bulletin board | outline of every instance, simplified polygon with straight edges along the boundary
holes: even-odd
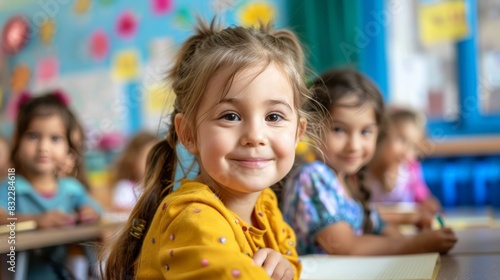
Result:
[[[285,0],[150,0],[144,1],[122,0],[25,0],[21,1],[0,1],[0,32],[13,16],[22,16],[28,21],[31,29],[26,45],[17,53],[1,56],[0,120],[3,130],[11,129],[14,116],[9,116],[5,107],[23,90],[37,93],[56,88],[63,89],[71,98],[71,103],[87,130],[97,130],[101,132],[116,131],[129,135],[140,129],[158,129],[171,101],[172,95],[166,80],[166,73],[181,43],[190,35],[197,16],[210,19],[216,14],[226,25],[237,24],[248,25],[273,19],[278,28],[286,26],[285,9]]]

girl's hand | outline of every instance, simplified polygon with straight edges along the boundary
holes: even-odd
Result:
[[[38,228],[49,228],[68,225],[72,225],[75,224],[75,219],[73,215],[66,214],[60,211],[51,211],[47,212],[44,212],[46,213],[40,215],[36,220]]]
[[[284,280],[293,279],[295,273],[292,264],[280,253],[272,249],[266,248],[262,248],[257,251],[253,257],[253,260],[255,264],[264,268],[268,276],[275,280],[284,279]]]
[[[442,228],[442,229],[430,231],[424,231],[416,235],[417,242],[421,245],[423,250],[426,252],[438,252],[442,254],[445,254],[453,247],[457,241],[457,238],[452,229],[448,228]]]
[[[417,215],[418,215],[417,221],[416,221],[415,225],[418,229],[422,230],[426,229],[430,229],[432,226],[433,221],[435,216],[434,213],[424,210],[420,210]]]
[[[95,222],[100,218],[99,213],[98,213],[91,207],[87,205],[83,205],[78,211],[78,221],[82,223],[91,223]]]

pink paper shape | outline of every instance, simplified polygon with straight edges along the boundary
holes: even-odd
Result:
[[[59,59],[56,57],[46,57],[40,59],[36,67],[37,79],[40,82],[45,82],[49,81],[53,79],[58,75],[59,69]]]
[[[151,0],[152,8],[154,14],[159,15],[165,14],[171,11],[173,6],[173,1],[171,0]]]
[[[116,31],[118,35],[119,36],[123,38],[128,38],[132,37],[136,33],[138,26],[138,22],[136,17],[132,12],[128,11],[125,11],[118,17],[116,27]]]
[[[89,45],[90,53],[92,58],[96,60],[102,60],[108,55],[110,47],[110,41],[108,35],[102,30],[97,30],[91,35]]]

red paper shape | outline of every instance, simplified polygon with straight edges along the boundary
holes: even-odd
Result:
[[[171,0],[151,0],[152,9],[154,14],[158,15],[162,15],[167,13],[171,11],[173,7],[173,1]]]
[[[135,15],[132,12],[128,11],[124,11],[118,18],[116,27],[116,31],[119,36],[123,38],[128,38],[132,37],[136,33],[138,26],[138,22]]]
[[[8,54],[16,54],[24,47],[28,40],[30,30],[28,21],[22,16],[14,16],[8,20],[4,27],[1,38],[3,50]]]
[[[108,55],[110,47],[110,41],[108,36],[105,32],[104,30],[97,30],[91,35],[89,45],[90,53],[92,58],[96,60],[102,60]]]
[[[37,66],[36,70],[37,76],[37,80],[41,82],[45,82],[49,81],[53,79],[58,75],[59,69],[59,60],[55,57],[46,57],[39,60]]]

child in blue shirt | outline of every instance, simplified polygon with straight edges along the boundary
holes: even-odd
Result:
[[[19,110],[11,155],[11,160],[14,166],[9,170],[16,176],[9,176],[8,180],[0,184],[0,223],[8,223],[7,217],[16,217],[18,222],[32,220],[36,222],[38,228],[47,228],[72,225],[76,223],[93,223],[98,221],[102,210],[98,204],[90,198],[85,189],[78,180],[71,178],[59,178],[60,170],[65,164],[68,154],[74,153],[75,146],[70,135],[73,115],[68,106],[66,97],[61,92],[55,92],[32,98],[27,95],[22,98]],[[28,279],[55,279],[67,277],[65,265],[67,250],[66,246],[62,245],[30,251],[28,257]]]

